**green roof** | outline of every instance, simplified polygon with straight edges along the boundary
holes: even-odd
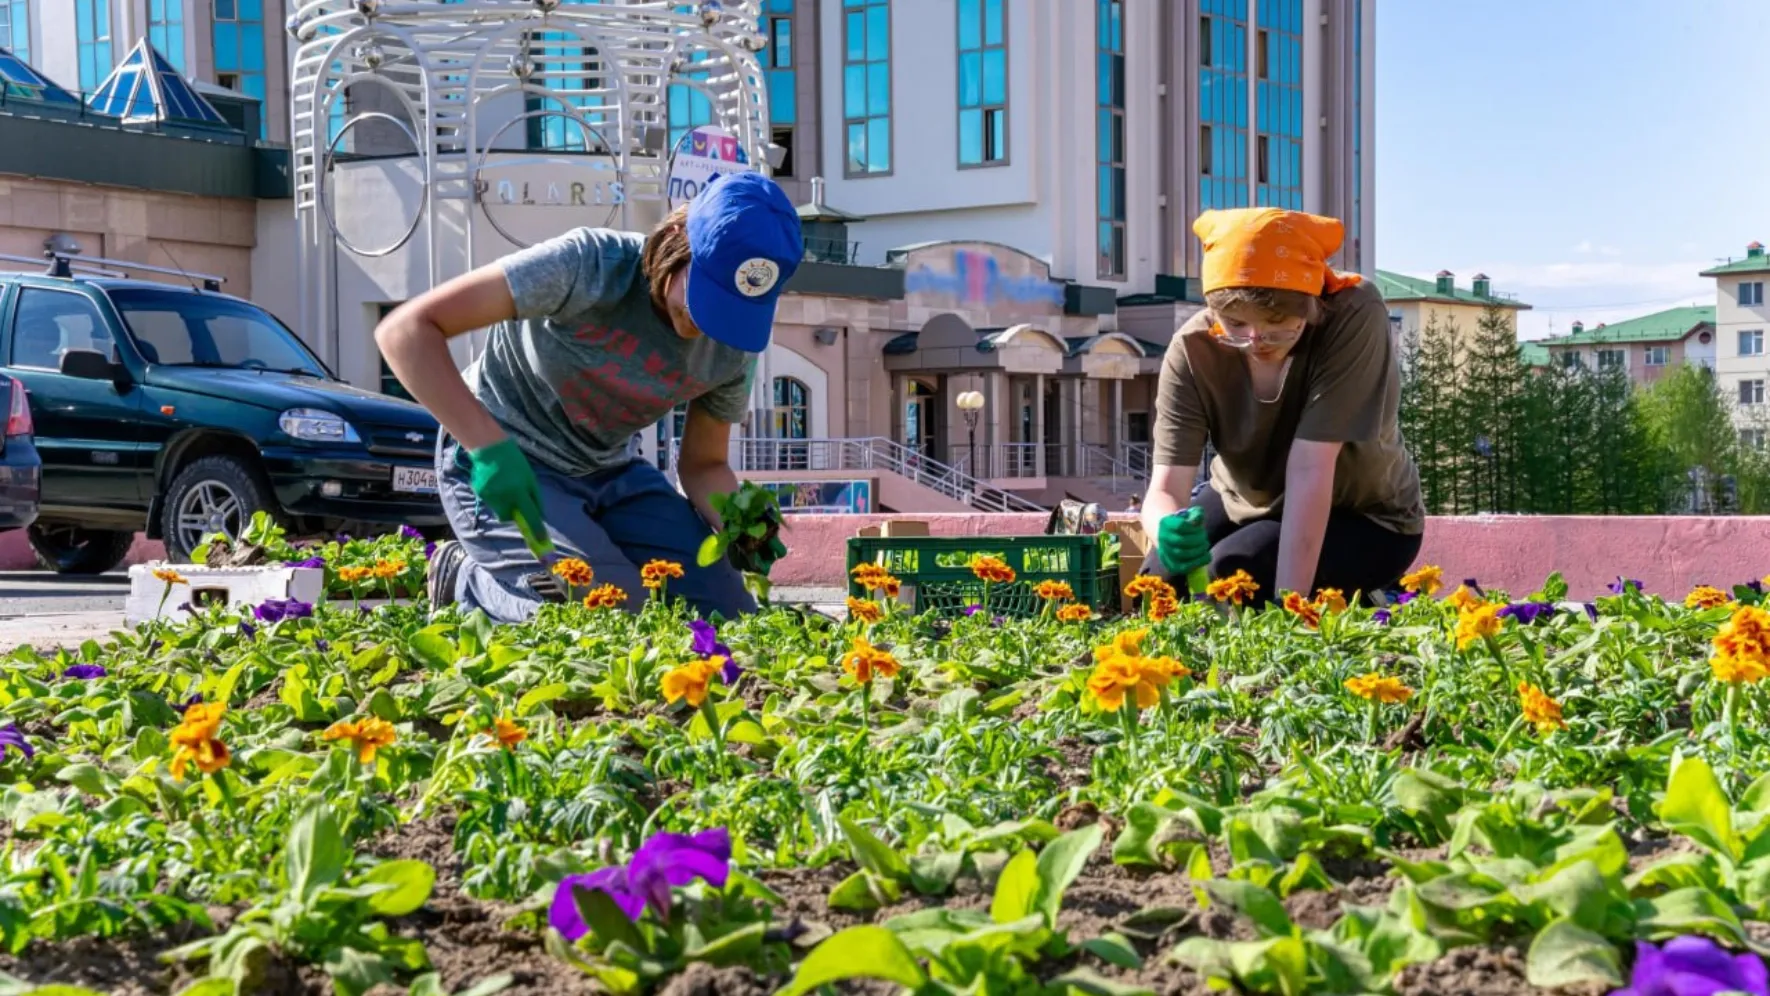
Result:
[[[1703,324],[1713,324],[1716,319],[1716,307],[1711,305],[1675,308],[1631,319],[1588,328],[1573,334],[1542,340],[1547,344],[1558,346],[1628,342],[1668,342],[1682,339]]]
[[[1702,271],[1701,276],[1708,277],[1760,272],[1770,272],[1770,255],[1766,254],[1762,246],[1755,243],[1747,248],[1747,257]]]
[[[1520,361],[1527,366],[1533,367],[1550,366],[1551,356],[1547,347],[1541,343],[1536,341],[1519,342],[1519,353]]]
[[[1477,295],[1473,291],[1453,286],[1451,294],[1439,293],[1435,279],[1422,279],[1379,269],[1376,273],[1376,284],[1385,301],[1393,303],[1413,301],[1423,301],[1483,307],[1489,305],[1518,310],[1529,310],[1532,306],[1512,298],[1493,295]]]

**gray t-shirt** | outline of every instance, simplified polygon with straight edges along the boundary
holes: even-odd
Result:
[[[529,457],[567,476],[580,476],[629,463],[629,439],[661,420],[678,404],[692,402],[716,419],[736,425],[747,410],[756,357],[705,338],[684,339],[653,307],[641,263],[643,236],[614,230],[580,228],[507,257],[501,263],[514,298],[518,320],[493,326],[484,355],[466,374],[479,399]]]

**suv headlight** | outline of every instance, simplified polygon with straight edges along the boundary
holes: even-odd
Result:
[[[360,443],[361,439],[355,429],[342,417],[332,412],[306,408],[285,410],[279,417],[279,427],[290,437],[306,441]]]

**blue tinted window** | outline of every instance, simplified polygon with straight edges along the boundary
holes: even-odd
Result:
[[[148,17],[148,42],[164,56],[170,65],[182,72],[185,68],[185,46],[183,0],[149,0]]]
[[[268,134],[268,106],[263,103],[266,94],[265,73],[265,31],[262,0],[215,0],[212,33],[215,67],[218,77],[225,76],[239,91],[260,101],[260,139]]]
[[[29,26],[29,0],[0,0],[0,47],[5,47],[21,60],[28,63],[31,57]]]
[[[1006,56],[1006,31],[1004,6],[1001,0],[957,0],[959,162],[961,166],[978,166],[1002,163],[1007,160],[1007,110],[1008,66]]]
[[[889,0],[844,0],[844,91],[843,98],[846,150],[845,172],[851,175],[889,172],[891,168],[891,125],[890,12]]]
[[[1096,0],[1096,82],[1097,121],[1095,131],[1097,171],[1097,276],[1108,279],[1123,279],[1126,275],[1126,172],[1124,142],[1125,86],[1123,15],[1123,0]]]
[[[589,92],[603,86],[599,51],[574,32],[554,31],[537,33],[531,37],[536,68],[529,85],[548,92],[542,93],[531,91],[525,94],[525,109],[530,112],[549,112],[527,119],[527,140],[529,148],[556,151],[584,152],[599,147],[599,138],[565,113],[580,114],[592,127],[602,124],[602,95]],[[687,114],[686,87],[672,86],[667,91],[667,122],[673,130]]]
[[[79,87],[85,91],[94,91],[110,72],[113,66],[111,8],[109,0],[74,0],[78,65],[79,69]]]

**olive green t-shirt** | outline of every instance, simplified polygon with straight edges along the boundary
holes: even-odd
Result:
[[[1358,512],[1395,533],[1411,535],[1423,532],[1424,512],[1417,469],[1398,428],[1400,377],[1398,357],[1382,295],[1366,281],[1323,298],[1323,315],[1299,338],[1280,392],[1270,404],[1257,399],[1243,350],[1224,343],[1210,332],[1214,319],[1209,309],[1194,316],[1173,336],[1160,376],[1154,437],[1156,463],[1173,466],[1197,466],[1208,438],[1216,450],[1209,483],[1219,494],[1232,521],[1244,522],[1282,512],[1287,462],[1293,440],[1343,443],[1333,480],[1332,507]]]

